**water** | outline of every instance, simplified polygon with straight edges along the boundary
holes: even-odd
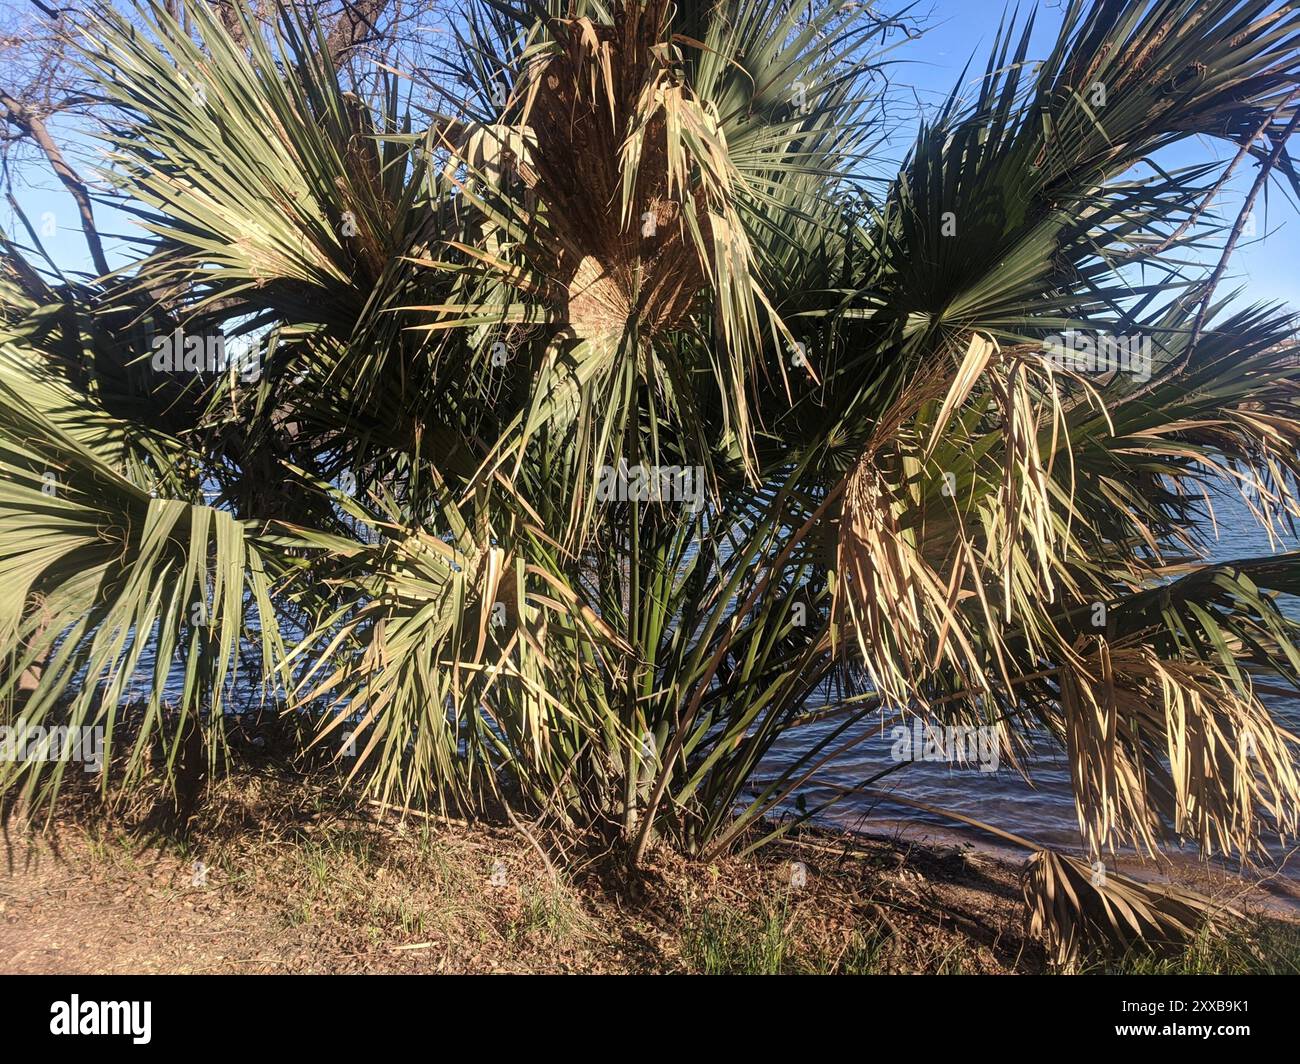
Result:
[[[962,814],[1053,848],[1081,851],[1083,846],[1073,799],[1068,767],[1060,749],[1043,743],[1034,751],[1029,784],[1004,760],[997,772],[981,772],[978,762],[964,766],[913,760],[871,788]],[[896,763],[891,756],[892,740],[888,732],[881,736],[878,725],[861,745],[816,775],[822,785],[805,787],[802,798],[811,809]],[[850,794],[818,817],[825,822],[853,830],[871,830],[903,823],[960,831],[962,824],[900,803]],[[1255,557],[1300,548],[1300,541],[1292,537],[1272,543],[1238,498],[1215,502],[1218,534],[1210,557],[1217,561]],[[779,771],[834,725],[826,723],[793,732],[769,756],[763,769]],[[1262,698],[1282,726],[1294,731],[1300,730],[1300,699],[1267,695]],[[1290,599],[1281,604],[1287,615],[1300,619],[1300,603]],[[1290,862],[1288,874],[1300,878],[1299,862]]]

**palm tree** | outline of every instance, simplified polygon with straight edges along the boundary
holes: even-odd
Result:
[[[653,842],[705,857],[771,840],[825,805],[765,827],[822,769],[891,719],[989,728],[1012,759],[1046,739],[1066,750],[1089,859],[1122,844],[1153,851],[1175,838],[1244,858],[1298,827],[1297,743],[1260,701],[1266,676],[1300,687],[1300,630],[1278,601],[1300,591],[1300,553],[1209,564],[1200,527],[1217,493],[1239,494],[1272,533],[1300,514],[1300,369],[1290,310],[1230,304],[1215,293],[1254,202],[1271,172],[1300,188],[1286,144],[1300,117],[1300,15],[1295,4],[1252,0],[1071,1],[1050,56],[1030,62],[1031,22],[1004,25],[971,100],[957,89],[923,125],[892,179],[876,183],[888,139],[884,51],[902,25],[854,0],[788,4],[751,0],[486,0],[453,20],[456,46],[413,73],[376,68],[349,90],[315,27],[285,8],[269,30],[245,12],[236,35],[199,4],[183,27],[158,5],[94,11],[80,46],[86,72],[114,117],[105,138],[117,195],[150,235],[138,259],[106,277],[55,277],[7,238],[0,290],[0,570],[6,723],[105,728],[114,770],[100,774],[105,795],[129,793],[152,774],[168,780],[199,735],[211,769],[227,764],[231,699],[247,688],[310,719],[358,792],[400,805],[527,815],[568,833],[605,833],[639,863]],[[1079,925],[1157,934],[1188,927],[1199,912],[1192,896],[1090,879],[1086,860],[1040,853],[1026,881],[1038,921],[1068,955]],[[57,759],[0,765],[0,787],[30,802],[53,801],[67,765]],[[1168,170],[1156,153],[1202,134],[1230,141],[1235,159]],[[1210,212],[1230,173],[1251,159],[1259,176],[1236,223]],[[1098,372],[1060,357],[1065,343],[1122,336],[1124,357]],[[779,775],[759,772],[773,744],[815,721],[817,738]],[[212,337],[253,351],[253,363],[199,358]]]

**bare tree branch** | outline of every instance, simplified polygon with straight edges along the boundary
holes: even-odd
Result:
[[[32,138],[48,159],[56,175],[73,198],[77,206],[83,231],[97,274],[101,276],[110,272],[94,218],[91,200],[86,184],[68,162],[49,133],[43,118],[5,91],[0,89],[0,104],[5,107],[9,121]]]
[[[1183,365],[1190,358],[1202,332],[1214,292],[1224,273],[1253,208],[1254,203],[1285,150],[1288,140],[1300,121],[1300,107],[1298,107],[1283,132],[1276,140],[1267,161],[1260,167],[1260,171],[1248,195],[1218,264],[1208,283],[1194,322],[1191,335],[1183,360]]]

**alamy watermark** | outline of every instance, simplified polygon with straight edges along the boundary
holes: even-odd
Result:
[[[222,374],[234,371],[244,383],[255,383],[261,378],[262,360],[258,346],[254,344],[244,350],[232,353],[227,348],[225,335],[219,334],[188,334],[180,327],[173,332],[153,337],[151,344],[151,366],[156,372]]]
[[[104,744],[104,728],[100,726],[68,727],[64,726],[48,728],[19,722],[17,726],[0,726],[0,761],[44,762],[63,761],[81,762],[85,772],[96,772],[101,770]]]
[[[1106,333],[1091,335],[1071,330],[1061,334],[1052,334],[1043,341],[1043,349],[1046,360],[1054,366],[1077,373],[1097,374],[1115,371],[1131,375],[1143,383],[1151,377],[1151,337],[1144,335],[1113,336]]]
[[[981,773],[997,772],[1000,762],[1000,739],[995,727],[963,725],[931,726],[916,717],[909,728],[902,725],[894,727],[891,732],[891,756],[895,762],[910,761],[978,763]]]
[[[69,1000],[57,1000],[50,1005],[51,1017],[49,1027],[51,1034],[80,1036],[95,1035],[130,1036],[134,1044],[141,1045],[148,1044],[151,1039],[151,1001],[82,1001],[78,995],[72,993]]]
[[[657,502],[684,505],[697,512],[704,504],[704,468],[697,466],[649,466],[642,464],[630,467],[622,458],[617,466],[601,466],[594,498],[599,502]]]

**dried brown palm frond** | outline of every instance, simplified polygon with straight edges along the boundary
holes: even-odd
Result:
[[[1292,837],[1300,824],[1300,778],[1296,766],[1296,737],[1279,727],[1249,686],[1242,690],[1205,662],[1163,660],[1147,646],[1113,644],[1099,637],[1082,639],[1059,674],[1059,698],[1041,711],[1049,727],[1063,738],[1068,751],[1081,830],[1091,853],[1126,841],[1154,853],[1167,832],[1195,841],[1203,853],[1239,854],[1245,859],[1258,851],[1263,832]]]
[[[1027,932],[1043,943],[1053,961],[1062,965],[1074,965],[1085,950],[1102,948],[1122,952],[1139,943],[1153,947],[1184,945],[1205,927],[1214,928],[1242,914],[1197,893],[1168,885],[1142,883],[1071,856],[1044,849],[1030,857],[1022,875],[1022,889],[1027,908]]]
[[[707,210],[697,215],[697,204],[716,205],[701,182],[727,164],[724,144],[701,166],[682,151],[681,134],[685,126],[694,150],[713,148],[700,133],[702,109],[672,78],[666,39],[667,3],[657,1],[619,6],[620,16],[613,25],[598,24],[586,17],[549,19],[546,28],[552,40],[529,61],[514,89],[504,122],[465,132],[452,157],[496,186],[517,176],[541,211],[532,232],[546,252],[537,265],[551,277],[554,320],[577,337],[611,347],[634,319],[645,337],[679,326],[706,283],[706,269],[690,230],[706,241],[712,232]],[[512,156],[505,166],[498,156]]]
[[[1242,638],[1207,628],[1226,662],[1151,642],[1150,633],[1106,640],[1078,616],[1114,597],[1115,588],[1151,586],[1164,576],[1159,556],[1126,546],[1108,570],[1091,565],[1086,541],[1101,527],[1112,545],[1152,542],[1141,517],[1105,480],[1077,481],[1070,436],[1084,416],[1109,427],[1106,413],[1086,388],[1072,403],[1064,382],[1031,349],[1002,349],[974,334],[963,357],[922,369],[876,425],[845,484],[838,546],[837,606],[851,623],[871,681],[886,702],[904,710],[996,726],[1009,754],[1021,726],[1043,726],[1068,748],[1083,838],[1091,854],[1126,843],[1154,853],[1169,836],[1192,840],[1205,852],[1255,856],[1265,834],[1295,835],[1300,801],[1295,738],[1277,726],[1233,661],[1233,639],[1244,657]],[[1234,412],[1209,423],[1191,419],[1164,428],[1165,441],[1127,440],[1124,446],[1176,449],[1232,486],[1233,472],[1200,452],[1208,435],[1230,456],[1245,445],[1223,443],[1235,433],[1285,446],[1295,425],[1280,417],[1274,427],[1255,414],[1248,428]],[[1274,512],[1287,510],[1290,497],[1286,469],[1278,469]]]
[[[852,625],[870,678],[886,702],[901,708],[993,723],[1010,752],[1014,718],[1025,712],[1067,745],[1081,828],[1090,853],[1128,842],[1152,853],[1170,835],[1193,840],[1207,853],[1256,854],[1264,833],[1296,834],[1300,801],[1294,737],[1276,725],[1242,673],[1148,644],[1077,635],[1076,613],[1085,593],[1111,597],[1105,580],[1158,580],[1159,564],[1130,554],[1126,570],[1092,573],[1080,535],[1089,523],[1076,495],[1063,395],[1050,369],[1030,351],[999,348],[975,334],[963,358],[921,371],[877,424],[845,485],[838,549],[837,604]],[[1140,541],[1140,522],[1115,506],[1109,537]],[[1188,435],[1216,428],[1190,421],[1170,429],[1171,446],[1188,448]],[[964,450],[993,459],[985,471],[978,459],[952,470]],[[992,704],[1009,711],[988,721]],[[1239,430],[1226,416],[1220,431]]]
[[[991,339],[972,333],[962,359],[941,359],[918,375],[875,426],[863,452],[846,479],[838,547],[837,606],[847,614],[872,679],[882,696],[898,705],[926,705],[928,684],[942,671],[949,670],[960,688],[984,695],[1009,694],[1016,667],[1003,634],[1016,625],[1033,655],[1041,654],[1059,641],[1041,607],[1079,593],[1076,575],[1062,563],[1074,545],[1069,517],[1051,483],[1057,453],[1069,463],[1062,403],[1051,372],[1037,353],[1021,348],[1002,349]]]

